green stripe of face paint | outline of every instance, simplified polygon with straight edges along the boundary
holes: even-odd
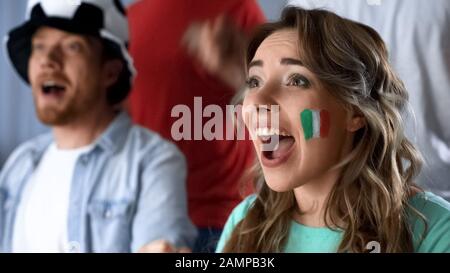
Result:
[[[301,114],[301,120],[303,128],[305,139],[308,140],[312,138],[313,136],[313,114],[311,110],[307,109],[305,109]]]

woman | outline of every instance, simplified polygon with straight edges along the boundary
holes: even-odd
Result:
[[[373,29],[323,10],[308,10],[290,7],[284,10],[281,21],[263,25],[255,34],[248,47],[246,60],[248,73],[247,88],[238,97],[245,107],[256,107],[259,113],[270,111],[269,105],[279,105],[279,126],[263,126],[258,124],[255,130],[251,129],[248,116],[245,120],[253,139],[259,161],[256,170],[258,175],[257,193],[247,198],[235,208],[228,220],[216,251],[229,252],[364,252],[379,248],[380,252],[450,252],[450,204],[429,192],[424,192],[413,184],[421,166],[421,157],[403,133],[401,113],[407,102],[407,91],[389,64],[387,50],[381,38]],[[274,151],[263,151],[263,145],[274,137],[279,137],[279,144]]]

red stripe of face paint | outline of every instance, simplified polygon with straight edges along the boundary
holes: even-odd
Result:
[[[329,133],[330,125],[330,113],[326,110],[321,110],[320,113],[320,124],[321,122],[320,129],[320,137],[327,137]]]

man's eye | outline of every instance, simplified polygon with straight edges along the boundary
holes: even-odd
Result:
[[[287,85],[290,86],[295,86],[307,88],[311,85],[310,84],[309,80],[305,77],[299,74],[295,74],[291,76],[290,75]]]
[[[72,42],[68,44],[67,47],[70,51],[76,52],[80,52],[82,48],[81,44],[78,42]]]
[[[40,43],[33,43],[32,46],[32,51],[40,51],[44,50],[45,47],[44,44]]]
[[[259,87],[260,84],[258,79],[254,77],[250,77],[250,78],[246,80],[246,83],[247,87],[251,89],[251,88],[255,88]]]

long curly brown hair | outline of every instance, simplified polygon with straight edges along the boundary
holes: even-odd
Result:
[[[299,52],[304,66],[314,73],[328,91],[347,107],[361,113],[366,121],[365,127],[356,132],[351,152],[341,164],[343,170],[339,180],[335,185],[327,201],[325,222],[328,227],[343,229],[343,238],[338,248],[338,252],[365,252],[367,243],[374,240],[380,243],[382,252],[413,252],[412,232],[408,224],[408,211],[418,214],[424,220],[424,216],[409,206],[408,201],[414,187],[413,180],[420,171],[422,163],[420,155],[404,134],[403,123],[401,115],[408,100],[408,95],[406,89],[389,64],[386,46],[377,32],[368,26],[340,17],[332,12],[321,10],[307,10],[295,7],[287,7],[283,12],[281,20],[277,22],[264,24],[256,32],[248,45],[246,61],[248,66],[260,44],[271,34],[282,29],[294,29],[298,30]],[[281,252],[286,244],[293,212],[296,206],[293,191],[280,193],[272,190],[265,184],[260,165],[255,167],[257,197],[244,219],[237,224],[223,250],[225,252]],[[245,92],[240,92],[235,100],[241,103]]]

